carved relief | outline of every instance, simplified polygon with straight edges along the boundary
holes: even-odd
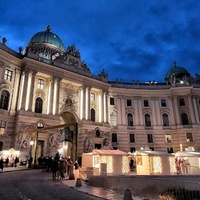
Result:
[[[60,134],[58,133],[53,133],[55,134],[51,134],[49,138],[49,143],[50,149],[58,149],[59,148],[60,140]]]
[[[76,110],[77,109],[76,102],[77,104],[76,99],[78,96],[78,88],[74,86],[71,84],[67,84],[62,87],[61,88],[61,92],[63,95],[63,97],[60,103],[61,105],[61,109],[65,109],[64,108]]]
[[[0,61],[0,66],[1,68],[4,64],[4,62]]]

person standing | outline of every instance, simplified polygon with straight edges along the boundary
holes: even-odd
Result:
[[[59,166],[60,178],[61,179],[65,178],[65,175],[64,175],[66,172],[66,168],[65,161],[64,160],[60,160]]]
[[[3,163],[3,158],[1,158],[0,161],[0,170],[1,168],[3,172],[3,166],[4,168]]]
[[[58,170],[58,163],[56,159],[54,159],[51,164],[51,169],[53,177],[53,180],[56,180],[56,174]]]

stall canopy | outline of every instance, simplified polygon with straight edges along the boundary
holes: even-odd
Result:
[[[174,156],[166,152],[154,151],[144,150],[140,150],[142,151],[136,151],[136,170],[138,175],[166,175],[175,174],[176,172],[175,161]]]

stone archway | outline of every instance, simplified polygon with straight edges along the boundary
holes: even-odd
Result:
[[[61,130],[61,138],[60,147],[59,147],[61,155],[62,155],[65,157],[70,157],[74,163],[75,159],[76,161],[77,155],[77,143],[78,127],[77,120],[75,116],[72,113],[68,112],[63,112],[61,115],[61,124],[67,124],[69,125],[62,129]]]

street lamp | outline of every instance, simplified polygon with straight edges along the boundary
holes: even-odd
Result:
[[[34,143],[34,141],[32,139],[30,142],[30,153],[29,164],[29,168],[31,168],[32,162],[33,161],[32,156],[32,147]]]

